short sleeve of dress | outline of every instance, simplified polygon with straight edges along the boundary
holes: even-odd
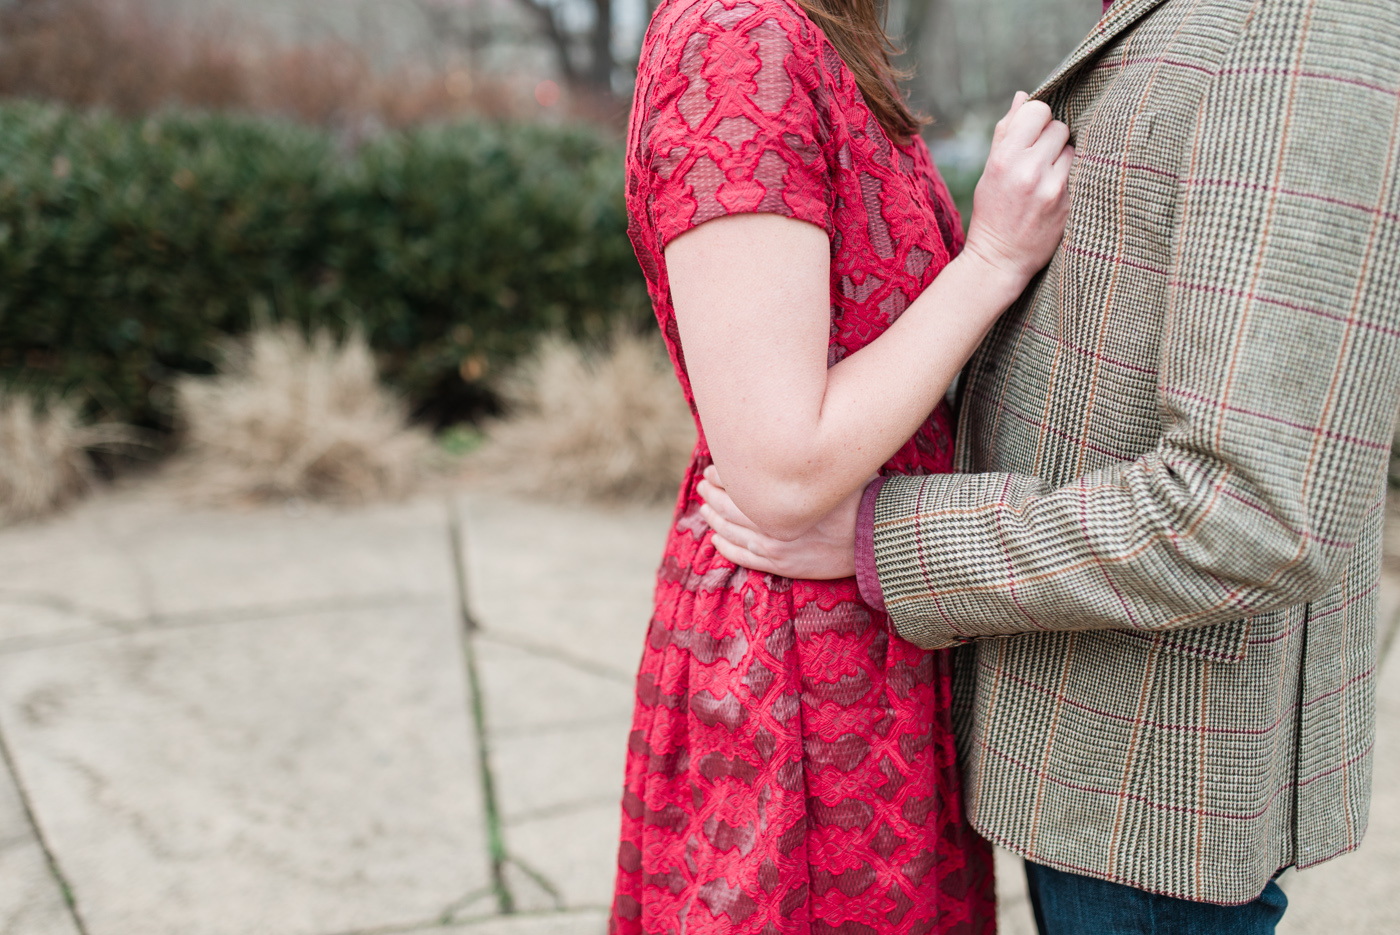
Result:
[[[827,137],[817,103],[821,94],[818,52],[820,37],[808,19],[784,0],[740,1],[727,8],[722,0],[694,2],[649,52],[652,59],[645,70],[654,78],[639,105],[648,108],[639,140],[648,188],[647,211],[661,248],[682,233],[713,218],[737,213],[773,213],[812,223],[831,233],[830,172],[821,143]]]

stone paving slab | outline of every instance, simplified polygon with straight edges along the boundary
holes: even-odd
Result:
[[[454,613],[443,605],[423,604],[186,627],[0,656],[0,720],[43,830],[72,884],[93,935],[291,935],[367,928],[435,918],[447,904],[490,880],[471,724],[468,720]]]
[[[1037,935],[1034,919],[1026,886],[1023,860],[1018,856],[997,846],[995,853],[996,890],[998,917],[998,935]]]
[[[348,606],[372,598],[452,597],[455,588],[442,506],[435,500],[349,511],[320,506],[242,510],[193,510],[167,498],[128,494],[102,498],[48,523],[0,530],[0,648],[44,643],[51,637],[75,637],[96,631],[127,630],[156,623],[212,614],[255,616],[266,610],[325,605]]]
[[[468,604],[481,629],[474,639],[505,846],[511,861],[506,878],[517,903],[527,908],[563,907],[600,909],[610,904],[616,864],[622,772],[633,704],[635,668],[651,613],[652,585],[670,515],[669,509],[603,509],[535,503],[503,496],[468,495],[459,500],[464,529]],[[603,915],[594,926],[569,932],[604,932]],[[548,892],[534,882],[524,868],[546,881]]]
[[[26,816],[17,790],[4,766],[0,762],[0,935],[77,935],[77,929]]]
[[[603,828],[584,834],[599,846],[592,859],[610,864],[608,853],[616,847],[616,819],[632,704],[631,686],[552,658],[541,657],[511,645],[492,642],[489,636],[479,636],[476,651],[479,676],[483,685],[493,771],[501,779],[497,786],[498,805],[510,850],[518,850],[514,827],[530,823],[551,827],[559,820],[577,823],[570,813],[601,808],[611,813]],[[520,842],[520,857],[530,863],[550,862],[546,840],[543,856],[524,846],[535,834],[526,831]],[[602,904],[611,890],[606,893],[579,894],[565,905]]]
[[[46,837],[71,883],[91,935],[322,933],[431,922],[470,891],[489,891],[490,868],[475,730],[468,703],[461,626],[445,509],[439,499],[350,511],[317,508],[199,511],[157,496],[115,495],[94,501],[56,520],[0,532],[0,724]],[[17,876],[0,873],[0,907],[8,905]]]
[[[602,910],[588,910],[557,913],[531,913],[485,920],[458,926],[443,928],[438,927],[416,930],[405,935],[488,935],[605,935],[607,924],[607,913]]]
[[[632,714],[633,698],[632,679],[597,671],[567,659],[549,656],[497,638],[494,624],[489,621],[475,639],[478,665],[487,698],[486,721],[493,737],[609,722],[622,722],[624,732]],[[529,607],[520,608],[520,617],[528,617]],[[525,625],[519,618],[512,617],[514,623]],[[633,634],[639,642],[643,638],[640,633]]]
[[[139,568],[108,538],[109,503],[103,500],[42,524],[26,524],[0,530],[0,647],[28,636],[44,637],[94,628],[105,621],[134,619],[149,615],[150,609],[143,586],[144,577]]]
[[[626,720],[593,725],[494,737],[490,747],[494,771],[504,779],[498,792],[502,819],[506,822],[546,821],[569,812],[601,805],[616,811],[621,797],[621,786],[629,725]]]
[[[671,511],[667,509],[620,508],[615,510],[534,502],[508,497],[475,494],[461,497],[469,602],[484,630],[525,646],[569,657],[632,683],[649,620],[654,580]]]
[[[188,616],[212,611],[253,610],[330,602],[346,606],[360,599],[380,597],[445,597],[453,593],[451,564],[440,503],[425,501],[400,506],[347,512],[319,508],[294,515],[272,509],[245,514],[207,513],[123,531],[115,541],[146,568],[153,613],[161,617]]]
[[[615,786],[614,801],[576,809],[545,819],[512,822],[505,826],[508,850],[547,879],[558,894],[563,906],[570,908],[599,908],[610,906],[616,873],[620,820],[620,800],[621,778],[619,773]]]

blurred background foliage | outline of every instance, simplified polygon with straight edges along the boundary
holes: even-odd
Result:
[[[137,121],[37,104],[0,106],[0,370],[62,390],[78,389],[106,414],[148,426],[169,427],[160,392],[178,373],[209,372],[219,337],[244,332],[261,317],[339,331],[358,324],[379,354],[382,372],[433,418],[484,403],[472,392],[543,332],[562,331],[578,337],[602,334],[613,317],[642,318],[646,296],[626,237],[617,142],[584,127],[502,126],[469,121],[378,136],[346,155],[323,130],[229,115],[168,113]]]
[[[546,332],[596,339],[621,322],[646,322],[646,294],[625,233],[621,136],[648,0],[147,0],[0,0],[0,379],[5,386],[77,400],[90,416],[169,430],[171,388],[179,374],[211,372],[221,340],[265,321],[365,331],[385,378],[407,395],[420,419],[441,427],[494,409],[493,378]],[[964,211],[984,159],[988,129],[1016,88],[1031,88],[1095,22],[1100,0],[890,0],[890,29],[904,38],[912,101],[935,118],[928,139]]]

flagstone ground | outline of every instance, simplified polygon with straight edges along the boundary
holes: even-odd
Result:
[[[195,510],[144,488],[105,494],[54,520],[0,530],[0,935],[336,935],[449,932],[465,935],[603,935],[616,845],[620,772],[631,708],[632,676],[649,616],[651,581],[669,514],[665,509],[604,509],[529,502],[474,489],[436,492],[403,504],[353,510],[289,505],[240,511]],[[1292,904],[1281,934],[1400,932],[1400,665],[1391,651],[1382,665],[1372,827],[1360,852],[1285,880]],[[1002,933],[1033,933],[1016,858],[999,854]],[[1400,578],[1387,578],[1382,625],[1393,636]]]

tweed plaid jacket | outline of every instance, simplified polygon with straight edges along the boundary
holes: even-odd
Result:
[[[957,475],[891,478],[875,502],[874,548],[885,603],[899,634],[930,648],[987,636],[960,650],[957,721],[971,820],[985,836],[1039,863],[1172,896],[1230,905],[1252,900],[1281,866],[1309,866],[1357,847],[1366,826],[1374,736],[1375,609],[1385,469],[1400,387],[1400,4],[1395,0],[1120,0],[1038,93],[1071,128],[1077,150],[1067,233],[1048,268],[998,324],[965,371]]]

